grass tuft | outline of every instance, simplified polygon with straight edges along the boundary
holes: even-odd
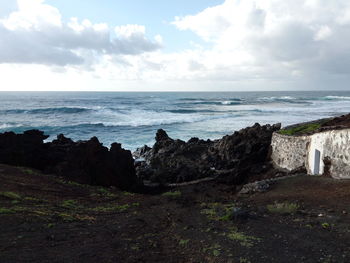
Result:
[[[182,246],[187,246],[190,240],[188,239],[182,239],[179,241],[179,245]]]
[[[287,214],[292,214],[296,213],[299,208],[299,205],[295,203],[291,203],[287,202],[279,203],[275,202],[275,203],[271,205],[267,205],[267,207],[268,211],[272,213]]]
[[[175,199],[181,197],[182,193],[179,191],[169,191],[171,192],[166,192],[161,195],[168,198]]]
[[[66,200],[64,201],[63,201],[61,205],[62,207],[70,209],[77,208],[78,205],[77,201],[73,200]]]
[[[232,227],[231,226],[230,231],[227,235],[227,237],[231,240],[238,242],[241,246],[249,248],[253,246],[255,242],[260,241],[260,238],[259,238],[252,236],[247,235],[242,232],[239,232],[236,227]]]

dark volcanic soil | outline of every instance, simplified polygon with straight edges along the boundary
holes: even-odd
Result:
[[[0,262],[193,262],[236,262],[240,263],[255,262],[350,262],[350,181],[338,181],[327,178],[304,176],[282,180],[273,185],[270,191],[246,196],[237,196],[234,188],[211,182],[174,189],[173,193],[154,196],[128,193],[113,189],[87,186],[65,181],[60,178],[44,175],[29,169],[0,165]],[[281,213],[283,204],[286,211]]]
[[[322,123],[322,127],[330,127],[339,126],[346,127],[350,127],[350,114],[346,114],[348,115],[343,115],[338,117],[332,118],[332,119],[328,121],[323,124]]]

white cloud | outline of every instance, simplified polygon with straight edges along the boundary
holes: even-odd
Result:
[[[176,17],[173,23],[179,30],[191,30],[204,40],[212,44],[212,48],[205,52],[205,57],[200,59],[211,63],[211,65],[204,63],[205,68],[211,67],[211,75],[216,75],[215,71],[226,72],[225,74],[235,80],[237,75],[248,78],[255,76],[261,78],[279,77],[288,80],[298,78],[302,76],[310,77],[311,72],[325,72],[329,74],[347,74],[348,70],[344,67],[350,64],[349,56],[350,52],[350,46],[346,44],[350,39],[350,2],[345,0],[330,1],[318,0],[263,0],[259,1],[249,0],[227,0],[222,4],[214,7],[208,8],[197,14],[180,17]],[[209,56],[215,56],[217,60],[210,60]],[[338,64],[334,61],[339,59]]]
[[[160,48],[161,44],[157,40],[153,41],[146,38],[145,33],[145,27],[137,25],[129,25],[116,28],[117,35],[111,34],[108,24],[94,24],[86,19],[80,22],[76,18],[72,18],[67,24],[63,22],[59,10],[51,6],[44,3],[44,0],[17,0],[18,11],[12,13],[7,17],[0,21],[0,63],[15,63],[55,65],[63,66],[68,65],[78,65],[91,66],[90,63],[100,59],[103,54],[123,55],[127,54],[132,55],[137,55],[146,52],[154,51]]]
[[[45,4],[45,0],[20,0],[17,5],[19,9],[0,21],[0,63],[25,64],[33,63],[51,66],[55,73],[53,78],[59,78],[60,67],[65,66],[65,77],[84,80],[84,85],[95,83],[91,78],[98,79],[108,86],[124,89],[138,87],[147,88],[160,87],[162,82],[165,89],[210,89],[251,88],[255,89],[278,88],[297,88],[306,89],[334,83],[335,87],[345,87],[350,79],[350,1],[344,0],[227,0],[218,6],[209,7],[198,13],[174,18],[173,25],[180,31],[188,30],[199,36],[203,41],[192,42],[189,48],[175,52],[167,52],[161,48],[168,41],[157,34],[152,40],[146,37],[145,26],[132,24],[113,27],[107,24],[93,24],[88,19],[80,21],[76,18],[72,18],[66,23],[62,20],[60,12],[55,7]],[[34,72],[38,77],[41,67],[36,66]],[[32,66],[21,66],[20,72],[25,72],[23,68]]]

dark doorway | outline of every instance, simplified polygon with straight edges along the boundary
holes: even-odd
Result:
[[[315,151],[314,166],[314,174],[318,174],[316,175],[320,174],[320,151],[316,149]]]

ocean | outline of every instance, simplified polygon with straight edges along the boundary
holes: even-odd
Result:
[[[306,121],[350,113],[350,91],[294,91],[292,92],[172,92],[167,93],[153,92],[0,92],[0,132],[13,131],[18,133],[30,129],[40,129],[50,136],[49,140],[55,139],[56,135],[61,133],[75,140],[86,140],[96,135],[107,148],[113,142],[120,142],[124,148],[132,150],[144,145],[153,145],[156,131],[160,128],[165,129],[170,137],[186,140],[192,137],[198,137],[204,139],[216,139],[257,122],[261,124],[272,124],[281,122],[283,126]]]

